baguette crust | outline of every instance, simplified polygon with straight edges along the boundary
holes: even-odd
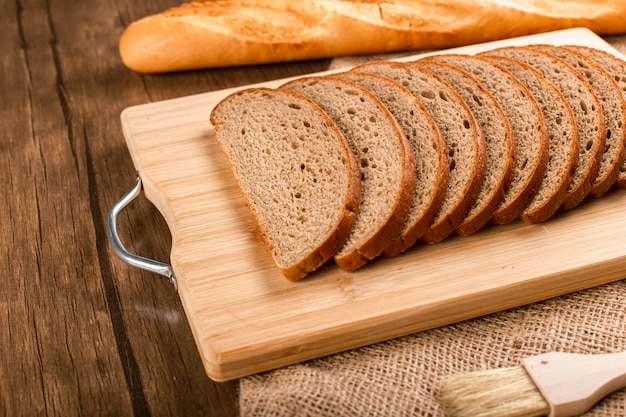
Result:
[[[445,1],[389,0],[385,2],[346,0],[213,0],[187,3],[138,20],[128,25],[120,39],[119,50],[123,63],[129,68],[142,73],[151,73],[323,58],[335,56],[450,47],[573,27],[586,27],[600,34],[626,33],[626,3],[619,0],[578,0],[571,2],[548,2],[541,0],[518,2],[507,0],[449,0]]]

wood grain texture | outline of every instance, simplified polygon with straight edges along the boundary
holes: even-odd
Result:
[[[626,270],[626,238],[621,231],[626,225],[621,208],[626,202],[626,193],[616,191],[538,226],[517,222],[504,226],[490,227],[473,236],[450,238],[439,244],[420,246],[396,258],[380,259],[354,273],[347,273],[330,264],[299,283],[288,282],[273,264],[230,172],[230,168],[214,140],[208,117],[213,105],[234,90],[230,89],[127,108],[122,114],[122,124],[130,153],[144,183],[145,194],[162,213],[173,235],[171,261],[178,281],[179,293],[207,373],[215,380],[227,380],[320,356],[579,290],[622,278]],[[588,30],[572,30],[453,50],[471,53],[505,44],[546,43],[577,43],[611,50],[610,46]],[[276,87],[284,79],[262,84]]]
[[[311,71],[311,64],[250,69],[232,72],[207,72],[156,77],[141,77],[128,71],[120,62],[117,49],[118,38],[129,20],[172,6],[172,1],[102,3],[95,1],[0,1],[1,48],[0,85],[0,122],[3,134],[0,143],[0,226],[3,238],[0,247],[0,274],[3,283],[0,293],[0,415],[16,416],[179,415],[233,416],[237,414],[237,383],[216,384],[206,376],[179,298],[168,282],[143,271],[131,269],[116,259],[107,242],[104,218],[109,207],[126,190],[135,172],[121,133],[119,114],[125,107],[150,101],[151,97],[161,99],[242,84],[293,73]],[[145,198],[126,210],[120,220],[123,239],[132,249],[148,257],[167,260],[171,243],[166,222]]]

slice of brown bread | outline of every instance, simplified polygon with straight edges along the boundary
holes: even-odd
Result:
[[[602,107],[592,88],[579,73],[563,60],[543,51],[525,46],[505,47],[485,52],[486,55],[500,55],[519,60],[532,66],[538,70],[559,89],[568,101],[576,119],[580,141],[578,162],[568,190],[568,194],[561,208],[570,209],[582,202],[591,189],[592,183],[597,174],[606,136],[606,131]]]
[[[585,55],[593,60],[606,71],[610,74],[613,79],[618,85],[622,93],[622,97],[626,100],[626,61],[602,50],[585,46],[573,45],[566,45],[565,47],[576,51]],[[618,177],[615,183],[618,187],[626,188],[626,160],[621,166],[619,171]]]
[[[607,71],[613,78],[622,92],[622,97],[626,100],[626,61],[602,50],[586,46],[574,45],[566,45],[565,47],[569,48],[586,55]],[[620,172],[615,183],[619,187],[626,188],[626,160],[620,168]]]
[[[351,71],[339,75],[357,83],[374,93],[390,111],[403,129],[412,146],[416,161],[416,183],[411,208],[399,236],[382,252],[387,256],[394,256],[413,246],[418,239],[424,234],[438,211],[446,191],[449,174],[449,167],[445,151],[446,147],[442,136],[436,124],[422,103],[405,88],[391,79],[376,74]]]
[[[280,88],[295,91],[312,99],[333,119],[348,141],[361,170],[361,203],[352,231],[346,242],[333,258],[343,270],[352,271],[359,268],[380,254],[398,235],[406,219],[412,200],[415,181],[415,157],[410,144],[400,126],[388,109],[370,91],[351,81],[336,75],[298,78],[285,84]]]
[[[437,124],[446,142],[446,150],[450,168],[450,175],[444,199],[440,208],[432,223],[421,239],[428,243],[436,243],[446,238],[460,225],[476,196],[484,178],[486,159],[484,138],[476,120],[467,105],[455,90],[440,77],[431,71],[413,64],[387,61],[376,61],[357,66],[354,70],[374,73],[391,78],[406,88],[423,103]]]
[[[521,219],[529,223],[540,223],[551,217],[559,208],[565,199],[567,192],[578,158],[578,150],[579,142],[577,125],[572,111],[567,101],[560,91],[537,70],[525,63],[501,56],[495,56],[491,58],[511,71],[529,90],[537,101],[541,108],[548,126],[550,142],[549,146],[548,165],[545,175],[535,195],[522,214]]]
[[[272,253],[275,262],[289,280],[296,280],[302,278],[326,262],[345,243],[355,219],[360,197],[360,175],[357,164],[345,138],[331,119],[317,105],[307,98],[289,91],[259,88],[242,90],[229,96],[216,105],[210,116],[219,145],[229,160],[235,177]]]
[[[610,74],[592,60],[584,55],[573,50],[556,46],[543,44],[533,46],[556,56],[566,61],[582,75],[592,87],[602,106],[606,128],[606,137],[604,149],[597,174],[593,182],[589,195],[593,197],[600,197],[613,186],[618,176],[620,168],[624,162],[625,152],[624,143],[626,136],[626,103],[617,84]]]
[[[456,233],[460,235],[469,235],[483,227],[492,217],[496,209],[501,202],[512,178],[515,161],[515,145],[513,131],[509,121],[499,103],[473,76],[457,67],[435,61],[421,60],[416,63],[438,74],[458,92],[468,105],[476,118],[484,135],[486,144],[486,174],[480,190],[462,224],[457,227]]]
[[[519,217],[535,194],[547,167],[548,155],[548,141],[547,126],[540,108],[530,92],[517,78],[502,66],[483,58],[469,55],[443,54],[429,57],[427,59],[450,64],[458,67],[466,71],[476,78],[499,102],[510,122],[515,136],[516,146],[514,175],[501,203],[492,217],[492,223],[501,224],[510,222]]]

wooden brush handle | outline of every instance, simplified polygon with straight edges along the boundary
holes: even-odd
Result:
[[[550,417],[569,417],[581,414],[588,410],[604,397],[617,390],[626,387],[626,351],[621,353],[590,355],[552,352],[527,358],[522,362],[525,368],[550,406]]]

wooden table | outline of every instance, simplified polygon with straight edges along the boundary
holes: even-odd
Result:
[[[120,112],[129,106],[323,70],[329,66],[329,60],[201,71],[162,75],[140,75],[125,68],[118,57],[117,42],[125,26],[137,18],[176,5],[177,1],[126,2],[38,0],[27,2],[0,2],[2,66],[0,70],[2,138],[0,142],[0,194],[0,226],[4,237],[0,249],[0,327],[0,410],[7,415],[237,415],[237,382],[214,383],[206,376],[177,294],[167,279],[124,264],[113,253],[106,235],[106,212],[134,183],[135,171],[120,129]],[[131,252],[166,262],[172,245],[168,227],[158,212],[144,199],[138,199],[118,218],[121,237]]]
[[[237,414],[237,383],[214,383],[206,376],[178,297],[168,279],[125,265],[113,254],[106,235],[106,212],[135,182],[135,171],[120,129],[120,112],[128,106],[326,69],[328,61],[213,70],[163,75],[140,75],[123,67],[116,46],[124,27],[136,18],[179,4],[173,0],[105,2],[99,0],[0,2],[2,65],[0,71],[2,138],[0,142],[0,225],[4,241],[0,246],[0,329],[0,414],[13,415],[179,415],[229,416]],[[150,203],[140,198],[121,214],[119,221],[121,237],[131,252],[167,262],[172,239],[164,221]]]

